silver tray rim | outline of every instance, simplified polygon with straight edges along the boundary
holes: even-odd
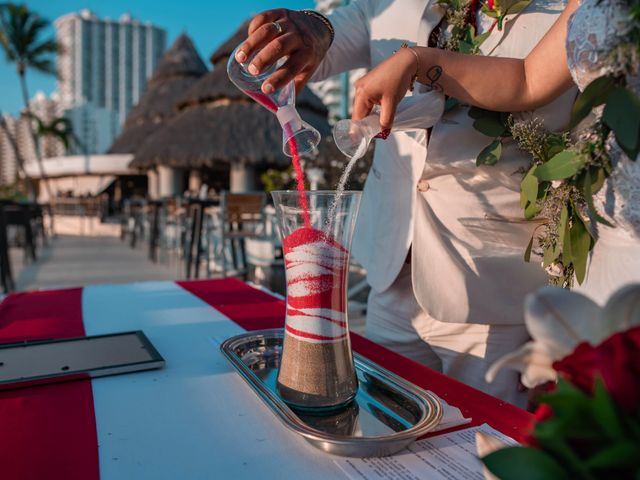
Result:
[[[433,394],[423,389],[382,367],[376,363],[354,352],[354,361],[357,369],[380,378],[407,396],[414,398],[422,411],[422,417],[416,424],[406,430],[387,435],[354,437],[329,434],[315,429],[300,421],[290,407],[269,389],[260,378],[243,363],[233,350],[244,343],[265,338],[282,338],[284,329],[266,329],[247,332],[226,339],[220,346],[221,352],[247,383],[258,395],[261,399],[288,428],[299,434],[320,449],[340,455],[355,456],[369,456],[368,454],[383,451],[388,455],[400,450],[433,429],[439,424],[443,414],[443,410],[440,400]],[[339,448],[327,447],[327,443]],[[348,453],[340,447],[348,447]],[[358,451],[357,455],[353,455],[352,451]]]

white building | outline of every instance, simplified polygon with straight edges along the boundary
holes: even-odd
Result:
[[[99,109],[105,109],[117,112],[118,122],[122,124],[130,108],[138,102],[147,80],[151,75],[164,51],[166,43],[166,31],[147,22],[142,23],[126,14],[121,16],[118,21],[98,18],[87,9],[80,12],[68,14],[55,20],[58,41],[64,49],[58,60],[60,101],[62,108],[67,109],[90,103]]]
[[[364,69],[356,69],[344,74],[337,75],[321,82],[313,83],[309,85],[313,92],[320,97],[329,110],[329,120],[332,124],[339,119],[344,118],[350,115],[354,96],[355,86],[355,81],[363,75],[367,71]],[[324,14],[329,14],[332,10],[348,3],[348,0],[316,0],[316,10]]]
[[[15,145],[16,131],[17,121],[9,115],[5,115],[0,120],[3,124],[0,130],[0,185],[8,185],[12,184],[16,181],[18,173],[18,160],[15,149],[19,148],[16,141]]]

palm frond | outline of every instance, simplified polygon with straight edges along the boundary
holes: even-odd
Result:
[[[50,25],[50,22],[29,9],[26,5],[19,5],[8,3],[0,6],[0,44],[5,52],[7,60],[13,62],[22,62],[25,67],[34,69],[44,73],[55,74],[56,71],[52,55],[60,52],[59,44],[52,38],[41,39]]]

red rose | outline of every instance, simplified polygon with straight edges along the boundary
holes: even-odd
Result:
[[[487,0],[487,7],[489,10],[493,10],[494,8],[494,0]]]
[[[571,354],[559,361],[553,363],[553,367],[575,386],[588,393],[593,391],[596,375],[602,378],[608,392],[621,407],[628,412],[635,413],[640,405],[640,327],[636,327],[626,331],[614,334],[595,348],[586,343],[580,344]]]
[[[528,429],[528,432],[523,439],[523,443],[529,446],[536,447],[538,444],[537,440],[535,437],[534,432],[535,426],[539,423],[544,421],[550,418],[554,415],[553,409],[547,404],[543,403],[539,405],[534,413],[534,416]]]

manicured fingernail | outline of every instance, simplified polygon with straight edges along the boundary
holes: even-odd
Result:
[[[274,86],[268,83],[262,87],[262,89],[265,94],[270,94],[274,92]]]
[[[236,54],[236,60],[240,63],[244,63],[247,59],[247,58],[246,54],[242,51],[238,51]]]
[[[391,130],[389,129],[384,129],[375,136],[374,138],[378,138],[381,139],[386,140],[390,134]]]
[[[253,75],[257,75],[259,72],[258,68],[255,65],[251,64],[250,66],[249,64],[248,71]]]

